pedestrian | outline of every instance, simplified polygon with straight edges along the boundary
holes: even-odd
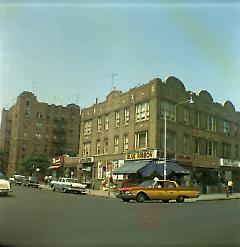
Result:
[[[228,192],[228,196],[232,194],[233,192],[233,182],[230,180],[229,180],[227,185],[228,189],[227,187]]]

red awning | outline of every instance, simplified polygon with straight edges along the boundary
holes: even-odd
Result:
[[[52,166],[51,166],[47,169],[57,169],[63,166],[61,165],[54,165]]]

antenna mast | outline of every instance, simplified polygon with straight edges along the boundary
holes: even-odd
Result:
[[[119,74],[113,74],[111,75],[112,79],[111,90],[113,90],[114,82],[114,77],[118,75]]]

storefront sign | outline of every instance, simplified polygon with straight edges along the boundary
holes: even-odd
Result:
[[[98,179],[102,179],[103,177],[103,169],[102,162],[98,162]]]
[[[220,166],[235,167],[240,167],[240,161],[235,160],[225,159],[221,158],[220,161]]]
[[[126,160],[133,160],[146,159],[150,159],[157,158],[157,150],[151,150],[149,151],[143,151],[131,153],[128,153],[126,156]]]

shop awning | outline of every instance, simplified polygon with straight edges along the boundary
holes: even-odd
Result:
[[[148,163],[146,166],[139,170],[139,171],[143,177],[147,177],[150,176],[155,173],[161,176],[165,175],[164,174],[164,164],[161,162],[160,164],[159,162],[155,160]],[[187,175],[191,172],[187,169],[177,164],[176,161],[167,161],[166,166],[166,174],[169,175],[170,175],[171,173]]]
[[[164,164],[156,160],[151,161],[149,160],[139,160],[137,161],[127,161],[120,167],[114,171],[113,170],[113,174],[117,175],[118,174],[133,174],[138,172],[144,177],[148,177],[153,175],[153,174],[161,176],[165,175],[164,174]],[[186,175],[190,173],[191,172],[187,169],[177,164],[176,161],[167,161],[166,170],[167,175],[169,175],[172,173]]]
[[[61,165],[56,165],[48,167],[48,169],[57,169],[63,166]]]
[[[114,175],[121,174],[132,174],[136,173],[142,168],[146,166],[150,161],[148,160],[138,160],[136,161],[125,161],[125,162],[122,166],[118,168],[114,171],[113,172]]]

